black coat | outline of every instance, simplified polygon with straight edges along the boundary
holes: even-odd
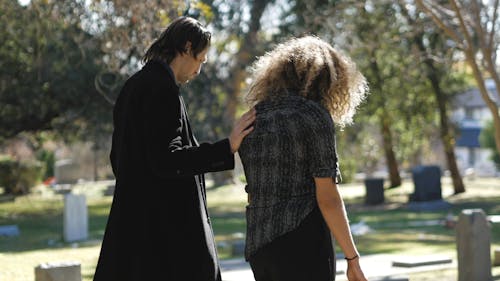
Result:
[[[227,139],[214,143],[204,143],[199,146],[192,133],[183,99],[172,75],[165,65],[155,62],[149,62],[139,71],[128,79],[121,91],[114,108],[114,128],[110,158],[116,181],[114,197],[95,274],[94,281],[115,281],[172,280],[207,281],[220,280],[220,271],[213,234],[206,206],[205,186],[203,173],[226,170],[234,168],[234,158]]]

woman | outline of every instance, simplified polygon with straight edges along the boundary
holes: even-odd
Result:
[[[300,280],[323,281],[335,279],[335,258],[330,232],[343,250],[348,265],[347,274],[349,281],[366,280],[359,264],[359,255],[351,235],[344,205],[337,188],[340,178],[335,143],[334,123],[342,127],[350,123],[358,105],[363,101],[367,93],[367,82],[349,59],[327,43],[314,36],[289,39],[258,59],[253,66],[253,80],[246,98],[247,102],[258,110],[253,132],[246,137],[239,150],[248,184],[246,190],[250,201],[246,211],[247,221],[247,232],[245,256],[250,263],[256,281],[283,281]]]

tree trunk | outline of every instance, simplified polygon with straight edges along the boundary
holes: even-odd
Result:
[[[397,161],[393,149],[393,139],[392,134],[390,128],[390,119],[384,111],[380,117],[383,140],[384,151],[387,163],[388,173],[389,171],[390,188],[397,187],[401,185],[401,178],[399,173]]]
[[[448,167],[450,171],[451,176],[454,188],[454,194],[457,194],[465,192],[465,187],[457,165],[455,152],[454,148],[455,140],[454,136],[450,128],[446,105],[446,99],[439,85],[439,83],[435,73],[428,73],[428,78],[431,82],[436,98],[438,104],[440,121],[440,134],[443,145]]]
[[[495,140],[497,151],[500,151],[500,118],[498,106],[496,104],[489,95],[489,94],[486,88],[484,78],[480,70],[474,57],[473,51],[470,48],[465,51],[467,61],[471,67],[473,71],[474,77],[483,99],[490,110],[492,114],[493,122],[495,130]],[[497,91],[499,90],[498,85],[497,85]]]
[[[235,120],[235,117],[243,83],[246,76],[246,68],[253,60],[256,52],[255,48],[258,44],[258,40],[257,36],[261,26],[260,21],[263,13],[269,1],[263,0],[257,0],[253,2],[250,14],[251,18],[250,19],[249,28],[248,32],[244,35],[241,41],[240,48],[236,54],[234,66],[230,73],[231,73],[231,85],[229,89],[229,96],[226,105],[226,118],[227,124],[231,127]]]
[[[263,0],[257,0],[253,2],[250,13],[251,19],[250,17],[249,29],[242,39],[240,48],[235,57],[235,61],[234,66],[230,73],[230,86],[228,90],[228,98],[226,104],[225,122],[226,128],[231,129],[235,121],[236,114],[238,105],[240,101],[240,94],[244,80],[247,75],[246,71],[246,67],[252,62],[255,55],[255,46],[257,46],[258,40],[257,36],[261,26],[260,24],[260,20],[265,9],[269,1]],[[232,171],[225,172],[219,173],[214,178],[215,184],[223,185],[234,181]]]
[[[465,187],[457,165],[455,151],[455,140],[454,135],[451,129],[449,118],[448,119],[447,100],[439,84],[440,78],[437,70],[430,56],[425,56],[424,62],[427,68],[427,78],[430,82],[433,89],[438,106],[440,122],[440,135],[443,145],[448,168],[450,172],[454,189],[454,194],[457,194],[465,192]],[[415,35],[414,39],[418,48],[423,54],[427,53],[422,41],[422,33]]]
[[[398,164],[393,149],[393,138],[392,133],[390,129],[390,117],[387,112],[388,111],[383,110],[379,116],[380,126],[381,132],[383,139],[383,145],[387,168],[389,173],[390,184],[389,188],[397,187],[401,185],[401,178],[399,172]],[[383,93],[382,84],[383,82],[380,73],[378,65],[375,54],[374,55],[375,50],[372,50],[371,56],[372,60],[370,64],[370,67],[376,80],[373,86],[379,93]]]

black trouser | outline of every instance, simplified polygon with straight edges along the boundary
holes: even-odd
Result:
[[[335,257],[330,234],[321,214],[318,208],[315,208],[296,229],[284,235],[277,238],[257,251],[249,260],[254,276],[256,281],[330,281],[335,280]]]

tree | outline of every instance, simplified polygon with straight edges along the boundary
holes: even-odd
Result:
[[[496,55],[499,49],[500,39],[500,33],[497,31],[500,29],[499,0],[486,1],[478,0],[468,0],[459,2],[455,0],[443,1],[415,0],[418,7],[425,13],[456,43],[458,48],[464,53],[466,61],[471,68],[477,85],[483,99],[490,110],[495,128],[495,139],[497,150],[500,150],[500,117],[498,107],[485,85],[485,79],[487,75],[491,76],[495,84],[497,89],[500,89],[500,78],[498,72],[497,57]],[[500,92],[498,98],[500,101]]]
[[[498,167],[500,167],[500,152],[497,150],[495,140],[495,129],[492,121],[489,121],[486,125],[481,132],[479,140],[480,140],[481,147],[482,146],[491,150],[492,152],[491,158],[497,166]]]
[[[261,34],[261,20],[265,10],[272,1],[261,0],[257,1],[230,1],[222,3],[207,2],[214,14],[209,26],[213,29],[212,46],[208,62],[204,67],[201,75],[190,83],[184,90],[192,113],[191,119],[196,130],[204,139],[215,140],[228,135],[233,125],[236,116],[241,107],[241,96],[245,86],[248,67],[257,55],[263,52],[264,44]],[[212,174],[216,185],[220,185],[233,182],[233,171],[225,171]],[[199,98],[202,92],[203,99]]]
[[[407,21],[408,33],[407,38],[416,50],[415,55],[417,61],[422,63],[424,76],[430,84],[431,90],[434,94],[437,105],[439,120],[440,135],[443,146],[448,168],[450,172],[454,188],[454,194],[465,192],[465,188],[462,178],[458,169],[455,153],[455,140],[454,131],[449,116],[449,110],[450,90],[454,88],[449,86],[453,84],[448,77],[450,77],[450,71],[453,61],[453,57],[456,49],[448,44],[444,34],[439,30],[428,26],[428,23],[421,18],[418,11],[411,13],[404,5],[400,5],[401,13]]]
[[[82,30],[77,19],[66,14],[67,9],[77,9],[78,1],[39,1],[33,0],[26,8],[13,1],[0,1],[0,10],[2,10],[0,39],[3,43],[0,47],[0,123],[0,138],[7,139],[23,132],[36,132],[44,130],[56,130],[62,135],[81,130],[80,125],[86,122],[88,116],[95,116],[95,112],[90,113],[87,109],[91,107],[99,107],[100,100],[93,86],[93,78],[99,70],[98,59],[101,54],[98,48],[98,43],[92,35]]]
[[[397,62],[408,62],[405,56],[400,52],[401,48],[397,46],[397,26],[391,2],[387,1],[374,3],[370,1],[347,2],[337,1],[335,6],[326,5],[313,7],[309,4],[308,10],[317,13],[308,15],[315,18],[312,22],[316,24],[323,23],[321,31],[335,37],[335,42],[341,46],[345,46],[356,59],[358,65],[369,82],[371,94],[367,99],[365,106],[369,115],[377,117],[373,121],[377,122],[382,138],[382,146],[389,174],[390,186],[395,187],[401,185],[401,179],[396,154],[394,150],[396,141],[392,128],[397,119],[396,115],[400,110],[399,102],[396,96],[404,94],[395,86],[399,82],[391,80],[397,79],[401,65]]]

